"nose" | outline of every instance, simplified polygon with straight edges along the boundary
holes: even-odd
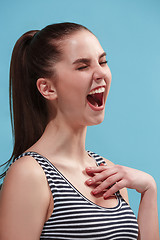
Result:
[[[99,65],[99,66],[96,67],[93,74],[93,79],[96,81],[105,80],[107,77],[107,69]]]

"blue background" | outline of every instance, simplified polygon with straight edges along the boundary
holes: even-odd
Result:
[[[9,96],[8,92],[9,84],[9,64],[12,50],[16,41],[24,32],[34,29],[40,29],[49,24],[58,22],[69,21],[80,23],[86,26],[96,34],[108,56],[108,64],[111,69],[113,78],[110,93],[107,101],[105,117],[105,121],[98,126],[89,127],[87,137],[86,148],[96,152],[109,159],[115,163],[128,166],[142,170],[147,172],[155,178],[158,188],[158,203],[160,200],[160,183],[159,179],[160,171],[160,90],[160,0],[100,0],[83,0],[79,1],[73,0],[29,0],[25,1],[19,0],[6,0],[0,3],[0,21],[1,25],[0,50],[0,124],[0,164],[9,159],[12,151],[12,135],[9,112]],[[137,214],[140,195],[134,190],[129,190],[130,203],[136,215]]]

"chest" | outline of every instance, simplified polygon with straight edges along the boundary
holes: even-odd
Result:
[[[61,172],[57,168],[52,166],[50,163],[38,160],[44,171],[45,172],[49,187],[51,191],[51,197],[53,205],[51,203],[50,213],[44,224],[40,239],[63,239],[67,240],[88,239],[94,240],[97,239],[106,239],[110,240],[115,239],[137,239],[138,233],[138,227],[136,218],[132,211],[125,201],[121,197],[118,193],[117,197],[114,197],[106,200],[105,201],[101,195],[96,197],[90,194],[92,188],[84,184],[88,177],[85,172],[81,171],[72,172],[72,171]]]
[[[58,182],[58,186],[57,183],[56,185],[57,181],[54,182],[53,193],[55,193],[56,188],[57,190],[57,195],[59,190],[59,194],[60,194],[62,190],[64,195],[65,195],[65,192],[71,193],[71,192],[80,197],[84,200],[90,201],[92,203],[105,208],[113,208],[117,206],[118,204],[118,200],[116,196],[116,195],[111,196],[107,199],[104,199],[103,197],[103,193],[96,195],[94,195],[90,192],[98,185],[89,186],[85,183],[86,181],[89,177],[85,171],[86,170],[77,170],[75,174],[75,171],[68,171],[58,172],[57,176]]]
[[[116,207],[118,203],[118,199],[117,199],[116,195],[114,195],[108,198],[109,199],[105,199],[104,200],[103,195],[104,192],[100,193],[102,194],[93,195],[91,192],[98,184],[97,185],[89,186],[85,183],[86,181],[89,177],[86,173],[85,170],[81,170],[83,171],[77,171],[77,173],[69,174],[66,173],[66,178],[69,179],[69,185],[70,183],[72,188],[73,187],[78,193],[79,194],[83,197],[87,199],[95,204],[100,206],[102,207],[111,208]]]
[[[137,239],[138,233],[138,228],[135,216],[126,202],[122,200],[120,196],[112,198],[105,200],[100,196],[96,198],[90,194],[91,188],[87,186],[84,187],[86,178],[89,177],[84,174],[73,174],[77,176],[75,179],[71,174],[69,181],[66,176],[62,175],[58,173],[58,175],[54,174],[51,179],[47,179],[52,192],[52,196],[54,200],[54,208],[52,213],[50,217],[45,224],[42,232],[41,239],[46,238],[47,234],[50,239],[52,235],[54,239],[78,240],[80,235],[80,239],[107,239],[111,240],[111,239],[119,237],[120,240],[124,237],[128,239]]]

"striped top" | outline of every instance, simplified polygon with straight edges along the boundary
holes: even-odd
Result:
[[[40,165],[44,171],[50,188],[53,196],[54,204],[54,209],[49,219],[45,223],[41,234],[40,239],[67,240],[78,240],[82,239],[91,240],[126,240],[136,240],[138,237],[138,226],[136,218],[134,214],[129,206],[122,197],[119,192],[115,193],[118,200],[117,206],[112,208],[107,208],[99,206],[92,202],[80,193],[63,175],[49,160],[35,152],[27,152],[18,157],[19,158],[25,156],[32,156]],[[96,160],[97,166],[105,162],[102,157],[92,152],[88,151],[88,154]]]

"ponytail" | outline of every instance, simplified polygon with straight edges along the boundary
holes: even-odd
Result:
[[[42,134],[44,130],[46,123],[43,116],[41,116],[33,104],[32,99],[35,97],[30,95],[38,95],[42,100],[42,105],[37,107],[44,107],[44,100],[38,91],[36,87],[36,82],[31,84],[32,80],[29,71],[29,59],[27,55],[28,50],[33,37],[37,31],[30,31],[23,35],[17,42],[15,46],[12,54],[10,70],[10,108],[12,129],[14,138],[14,147],[13,152],[11,158],[15,159],[17,157],[33,144],[37,141]],[[29,85],[33,85],[32,92],[33,93],[29,93],[30,89]]]
[[[22,153],[34,143],[35,143],[42,134],[45,127],[44,119],[38,113],[34,107],[30,95],[33,94],[38,95],[42,100],[42,98],[36,88],[36,84],[31,84],[35,87],[33,87],[33,93],[28,94],[29,89],[29,85],[31,81],[28,66],[29,68],[29,59],[27,55],[28,49],[32,40],[34,36],[38,31],[30,31],[21,36],[16,43],[12,54],[10,68],[10,76],[9,93],[10,111],[12,130],[13,137],[14,141],[14,145],[13,152],[10,159],[4,164],[0,166],[1,167],[5,165],[8,166],[12,160],[13,160],[17,157]],[[5,177],[6,171],[0,175],[0,178]],[[45,105],[42,103],[42,107]]]

